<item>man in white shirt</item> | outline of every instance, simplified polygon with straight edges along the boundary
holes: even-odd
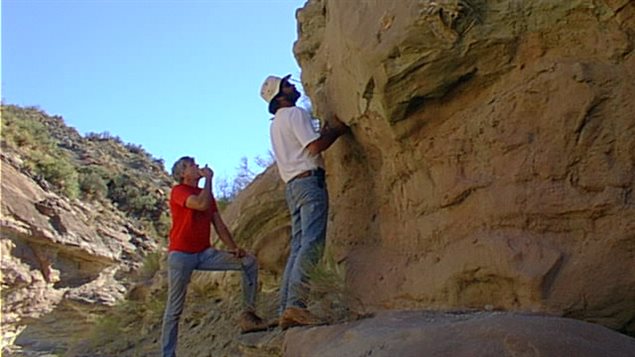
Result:
[[[268,76],[261,88],[261,96],[269,105],[269,112],[274,115],[270,129],[270,137],[280,176],[286,184],[285,193],[292,220],[292,232],[289,256],[283,276],[280,291],[280,328],[285,329],[292,326],[317,324],[320,320],[308,311],[306,304],[308,273],[319,261],[324,250],[328,212],[328,194],[325,183],[324,163],[320,153],[332,145],[338,137],[349,131],[349,128],[335,116],[330,124],[325,124],[318,134],[313,127],[310,114],[295,105],[301,95],[290,81],[290,74],[284,77]]]

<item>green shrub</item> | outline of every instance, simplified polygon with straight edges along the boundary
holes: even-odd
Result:
[[[140,145],[129,143],[127,143],[123,146],[130,151],[130,153],[141,155],[148,155],[144,148]]]
[[[108,192],[108,188],[106,182],[102,176],[98,171],[89,168],[81,171],[79,175],[79,186],[80,190],[84,197],[96,199],[101,199],[105,198]]]
[[[37,108],[23,108],[12,105],[1,105],[2,148],[16,152],[22,160],[22,168],[29,172],[39,182],[45,181],[52,190],[70,198],[93,199],[101,201],[109,200],[124,214],[149,228],[145,231],[151,236],[166,237],[170,225],[165,194],[169,187],[171,181],[164,170],[162,160],[154,159],[139,145],[123,143],[120,138],[107,132],[99,133],[88,133],[83,140],[75,129],[67,127],[61,117],[48,115]],[[99,164],[108,165],[107,169]]]
[[[37,175],[40,175],[54,187],[58,191],[70,198],[77,198],[79,194],[78,174],[74,167],[69,161],[62,158],[58,158],[45,154],[36,153],[33,158],[34,164],[34,170]]]
[[[19,111],[12,107],[8,107],[2,106],[2,138],[10,145],[16,148],[19,147],[24,150],[37,150],[43,152],[49,152],[56,148],[55,140],[51,137],[46,126],[31,116]]]
[[[159,212],[159,218],[153,222],[158,236],[163,238],[167,244],[167,238],[169,230],[171,226],[171,218],[167,206]]]
[[[121,174],[110,180],[108,184],[108,192],[107,197],[123,212],[130,216],[143,221],[151,222],[157,235],[162,236],[166,235],[170,224],[166,199],[158,190],[152,190],[148,183],[134,178],[127,174]]]
[[[144,202],[135,202],[133,206],[133,201],[137,200],[143,193],[140,188],[132,177],[126,174],[121,174],[111,180],[108,186],[108,198],[112,200],[117,206],[121,210],[127,213],[134,214],[138,217],[139,216],[136,208],[142,207]]]
[[[151,279],[160,268],[161,266],[161,261],[164,257],[161,251],[156,251],[147,254],[144,258],[143,264],[139,272],[141,280],[146,280]]]
[[[130,211],[138,217],[142,217],[148,215],[153,211],[157,201],[156,197],[145,192],[139,190],[137,195],[135,195],[129,198],[129,207]]]
[[[51,135],[47,126],[41,120],[45,119],[45,114],[37,109],[23,109],[13,106],[2,106],[2,138],[5,144],[19,151],[24,155],[26,166],[33,173],[45,179],[55,191],[65,194],[69,198],[78,198],[79,191],[78,174],[70,159],[63,150],[58,147],[58,141]]]

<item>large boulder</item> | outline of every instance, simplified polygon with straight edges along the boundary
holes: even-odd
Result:
[[[334,113],[351,127],[352,133],[338,142],[326,155],[332,214],[328,234],[329,248],[347,268],[347,281],[367,311],[401,308],[498,308],[507,310],[545,312],[596,322],[614,329],[635,334],[635,207],[633,195],[635,172],[635,5],[631,0],[513,1],[363,1],[311,0],[297,13],[299,34],[294,50],[302,70],[302,81],[318,116],[327,120]]]
[[[290,215],[285,201],[284,188],[284,183],[278,174],[277,167],[274,165],[269,167],[254,179],[252,183],[241,192],[222,214],[225,221],[239,244],[248,247],[257,256],[261,269],[278,278],[283,272],[289,250],[290,226]]]
[[[541,356],[550,357],[573,356],[596,357],[631,357],[635,348],[635,339],[620,334],[598,325],[572,319],[498,312],[454,312],[392,311],[379,314],[373,318],[333,326],[304,329],[292,329],[284,335],[284,356],[300,357],[319,356],[327,357],[352,356],[404,357],[417,356],[448,356],[459,357],[482,356]]]

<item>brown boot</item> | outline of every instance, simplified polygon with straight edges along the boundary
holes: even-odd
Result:
[[[280,318],[279,325],[281,329],[285,330],[290,327],[299,326],[319,325],[323,323],[318,317],[314,315],[306,309],[297,307],[287,307],[284,311]]]
[[[239,321],[239,325],[242,334],[247,333],[261,331],[269,329],[269,323],[268,323],[262,319],[252,311],[244,311],[240,316]]]

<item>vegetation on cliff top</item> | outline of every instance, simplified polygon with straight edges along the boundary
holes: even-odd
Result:
[[[153,238],[166,237],[169,224],[167,197],[172,181],[164,168],[162,160],[154,158],[139,145],[123,143],[121,139],[108,133],[91,133],[83,137],[73,128],[66,126],[61,116],[50,116],[37,108],[23,108],[12,105],[2,105],[2,150],[5,155],[14,155],[21,163],[20,168],[42,186],[70,199],[77,199],[85,201],[99,201],[104,204],[110,204],[116,209],[138,222]]]

